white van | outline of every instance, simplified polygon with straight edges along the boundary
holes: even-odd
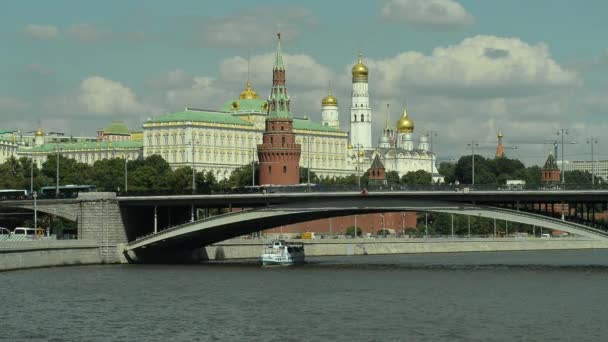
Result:
[[[21,227],[17,227],[13,230],[12,234],[15,235],[24,236],[28,238],[34,238],[36,234],[36,229],[32,228]]]
[[[551,235],[549,234],[541,234],[541,238],[551,238]]]
[[[2,227],[0,227],[0,235],[10,235],[11,233],[9,229]]]

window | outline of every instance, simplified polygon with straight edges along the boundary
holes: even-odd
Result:
[[[354,118],[355,123],[357,120],[357,116],[355,113]]]
[[[272,145],[273,141],[273,137],[270,138],[270,142]]]
[[[268,171],[270,175],[272,170],[271,166],[268,166]]]
[[[282,137],[282,144],[285,144],[285,137]]]
[[[287,166],[283,166],[283,173],[287,173]]]
[[[284,126],[281,126],[281,131],[285,130],[284,129]]]
[[[364,122],[364,115],[361,115],[361,120],[359,121]]]

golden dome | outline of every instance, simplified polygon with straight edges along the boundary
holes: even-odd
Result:
[[[402,117],[397,121],[396,126],[397,129],[399,133],[413,133],[414,129],[414,124],[412,120],[408,117],[406,109],[404,109],[403,112]]]
[[[250,81],[247,81],[247,85],[245,90],[240,94],[239,98],[242,99],[257,99],[259,98],[256,92],[252,89]]]
[[[332,95],[331,91],[329,91],[328,95],[323,98],[322,101],[322,106],[337,106],[338,104],[337,98],[336,97]]]
[[[359,56],[358,63],[353,66],[352,69],[352,73],[353,79],[359,78],[362,79],[367,79],[368,75],[368,68],[362,62],[362,54],[363,53],[359,52]]]
[[[354,148],[353,147],[352,144],[348,144],[347,148],[350,149]]]
[[[36,131],[35,135],[36,137],[40,137],[44,136],[44,134],[41,128],[40,128]]]
[[[363,151],[359,151],[358,154],[359,157],[364,157],[365,156],[365,152]]]
[[[498,138],[500,139],[504,137],[502,132],[500,129],[498,133]]]

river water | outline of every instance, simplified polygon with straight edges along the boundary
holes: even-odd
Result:
[[[441,254],[309,258],[309,263],[303,266],[262,268],[253,261],[190,265],[119,265],[67,267],[27,270],[0,273],[0,341],[430,341],[606,341],[608,334],[608,251],[556,251]]]

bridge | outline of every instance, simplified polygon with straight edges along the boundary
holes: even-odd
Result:
[[[79,228],[78,232],[79,238],[92,238],[104,244],[118,246],[114,252],[127,251],[131,256],[145,259],[191,250],[230,238],[278,226],[330,217],[346,216],[356,214],[402,211],[436,212],[477,216],[522,223],[550,229],[556,229],[593,239],[608,239],[608,232],[598,227],[594,219],[596,210],[606,211],[608,203],[608,190],[504,191],[376,191],[365,195],[358,192],[315,192],[293,193],[145,196],[117,196],[112,193],[81,193],[79,198],[71,199],[38,201],[37,210],[76,220]],[[197,219],[196,214],[199,208],[248,208],[246,210]],[[32,201],[0,201],[0,207],[33,209]]]

